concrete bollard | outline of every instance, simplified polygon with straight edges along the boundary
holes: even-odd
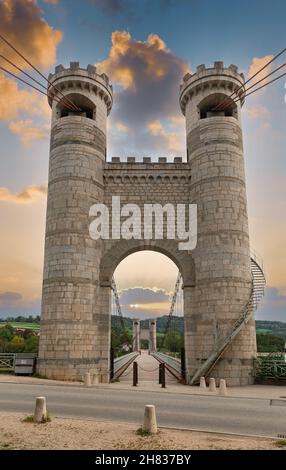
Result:
[[[153,405],[146,405],[144,414],[143,431],[152,434],[156,434],[158,431],[157,426],[156,413],[155,406]]]
[[[200,388],[205,389],[206,389],[206,384],[205,377],[200,377]]]
[[[91,386],[91,376],[89,372],[86,372],[84,375],[84,386],[89,387]]]
[[[216,393],[217,392],[216,383],[214,378],[210,378],[209,383],[209,391],[212,392]]]
[[[226,383],[225,379],[220,379],[219,388],[219,394],[223,396],[226,396],[228,394],[227,390]]]
[[[37,397],[36,399],[34,415],[34,422],[39,423],[43,422],[47,417],[46,401],[46,397]]]
[[[92,384],[95,385],[99,384],[99,374],[96,372],[92,374]]]

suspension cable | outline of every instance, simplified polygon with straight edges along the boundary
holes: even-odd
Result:
[[[48,94],[41,90],[25,80],[19,77],[10,71],[5,68],[1,66],[0,65],[0,70],[1,70],[6,73],[10,75],[14,78],[20,81],[29,86],[40,93],[46,96],[47,97],[49,97]],[[62,100],[57,98],[54,98],[56,102],[61,103]]]
[[[276,82],[279,79],[285,76],[286,76],[286,72],[282,74],[275,78],[263,85],[257,88],[251,92],[246,94],[245,96],[247,97],[269,85],[272,83]],[[238,98],[233,102],[235,103],[239,101],[239,98]]]
[[[55,86],[51,81],[34,66],[28,59],[11,44],[8,40],[4,38],[4,36],[0,34],[0,39],[1,39],[29,65],[48,83],[58,92],[62,95],[64,101],[69,103],[73,108],[75,110],[80,112],[80,108],[79,108]]]
[[[13,73],[2,67],[1,68],[4,72],[9,74],[11,75],[18,80],[22,81],[22,82],[47,96],[49,98],[50,96],[45,85],[44,85],[29,74],[27,73],[15,64],[1,54],[0,53],[0,58],[4,59],[7,62],[12,66],[18,70],[37,84],[42,87],[45,91],[45,92],[42,91],[35,87],[31,84],[26,81],[25,81],[18,76],[13,74]],[[59,103],[63,100],[61,100],[56,97],[54,97],[55,101],[59,102]],[[73,110],[73,109],[69,104],[65,106],[71,110]]]
[[[268,74],[264,77],[259,80],[249,87],[244,90],[245,92],[246,93],[257,85],[271,76],[275,73],[282,68],[286,66],[286,62],[284,63]]]
[[[166,336],[170,328],[173,315],[176,304],[178,292],[182,277],[180,272],[178,272],[177,278],[176,280],[174,292],[172,298],[169,315],[168,316],[166,325],[165,329],[164,334],[161,345],[161,349],[164,345]]]
[[[272,63],[286,51],[286,48],[284,48],[262,67],[246,81],[236,90],[232,92],[233,93],[226,98],[219,104],[214,108],[214,110],[218,110],[225,105],[225,103],[235,95],[238,95],[238,92],[243,88],[244,88],[247,83],[248,83],[260,73],[267,67]]]

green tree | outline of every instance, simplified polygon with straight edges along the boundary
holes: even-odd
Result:
[[[25,342],[25,352],[34,353],[38,353],[39,339],[39,337],[37,336],[31,336],[27,338]]]
[[[163,349],[166,351],[171,352],[180,352],[184,345],[184,340],[183,336],[175,332],[171,331],[166,334],[165,340],[163,345]],[[162,340],[163,342],[163,337]]]
[[[0,339],[4,342],[8,342],[12,341],[14,334],[14,330],[12,326],[8,324],[3,327],[0,328]]]
[[[10,345],[15,352],[23,352],[25,348],[25,340],[21,336],[15,335],[11,341],[10,340]]]
[[[257,348],[258,352],[282,352],[284,349],[284,340],[282,337],[276,336],[270,333],[258,333],[257,336]]]

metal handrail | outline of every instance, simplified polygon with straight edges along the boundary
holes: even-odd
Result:
[[[155,352],[151,353],[151,355],[156,358],[160,359],[171,366],[172,367],[176,370],[181,373],[181,361],[177,359],[167,355],[163,353],[158,352]]]
[[[253,252],[251,260],[260,270],[264,281],[264,285],[262,288],[256,284],[255,271],[252,271],[252,287],[249,299],[242,312],[240,317],[236,320],[231,329],[225,337],[220,340],[216,347],[210,355],[207,360],[205,360],[197,370],[191,379],[190,384],[196,383],[201,375],[207,376],[212,370],[229,346],[233,340],[252,316],[254,311],[257,309],[259,301],[260,301],[264,294],[265,278],[262,266],[259,262],[256,253]]]
[[[129,366],[136,358],[139,354],[138,352],[132,352],[115,359],[114,360],[114,374],[112,378],[114,381],[114,379],[118,379],[120,376]]]

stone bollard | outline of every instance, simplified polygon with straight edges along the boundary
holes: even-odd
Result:
[[[200,388],[205,389],[206,389],[206,384],[205,377],[200,377]]]
[[[95,385],[99,384],[99,376],[98,372],[94,372],[92,375],[92,384]]]
[[[212,392],[216,393],[217,392],[216,383],[214,378],[210,378],[209,383],[209,391]]]
[[[36,399],[34,415],[34,422],[39,423],[43,422],[47,417],[46,401],[46,397],[37,397]]]
[[[144,414],[143,431],[152,434],[156,434],[158,430],[157,427],[156,413],[155,406],[153,405],[146,405]]]
[[[91,386],[91,376],[89,372],[86,372],[84,375],[84,386],[89,387]]]
[[[226,396],[228,394],[227,390],[226,383],[225,379],[220,379],[219,388],[219,394],[223,396]]]

